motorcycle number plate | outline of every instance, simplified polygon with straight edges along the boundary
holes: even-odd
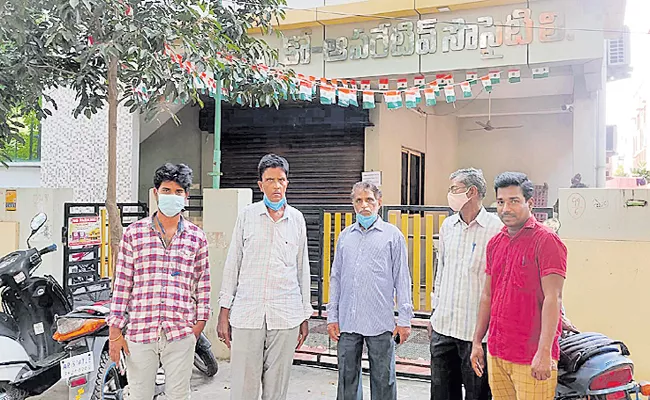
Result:
[[[90,351],[86,353],[82,354],[65,359],[60,362],[61,368],[61,374],[62,378],[69,378],[78,376],[86,374],[94,371],[94,364],[93,355]]]

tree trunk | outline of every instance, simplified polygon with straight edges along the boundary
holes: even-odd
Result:
[[[113,268],[115,267],[119,246],[123,231],[121,222],[121,218],[117,204],[116,192],[117,180],[117,114],[118,110],[117,75],[118,62],[117,57],[110,57],[108,75],[108,176],[106,206],[108,214],[110,237],[110,242]]]

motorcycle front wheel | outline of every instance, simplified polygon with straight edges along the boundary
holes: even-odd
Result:
[[[208,349],[196,348],[194,356],[194,366],[201,372],[209,377],[213,377],[218,371],[218,363],[212,352]]]
[[[6,382],[0,382],[0,400],[23,400],[27,398],[29,394],[25,391],[21,389],[17,388]]]

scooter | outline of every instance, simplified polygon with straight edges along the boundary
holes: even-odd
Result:
[[[123,399],[128,389],[128,383],[126,373],[125,354],[121,355],[119,365],[112,361],[109,356],[108,341],[109,329],[104,318],[110,313],[106,302],[101,302],[93,305],[77,307],[74,311],[57,319],[57,331],[54,335],[55,339],[64,344],[69,357],[61,362],[61,372],[62,378],[66,379],[69,387],[69,400],[86,400]],[[218,372],[218,364],[211,350],[211,344],[205,335],[201,334],[196,344],[194,358],[194,366],[207,376],[212,377]],[[164,392],[165,377],[163,368],[159,368],[155,382],[155,392],[154,399],[158,399]]]
[[[42,256],[57,250],[57,245],[52,245],[40,250],[31,247],[29,241],[46,223],[48,215],[41,213],[33,218],[30,225],[32,233],[27,240],[28,250],[22,250],[11,253],[0,259],[0,293],[2,308],[0,315],[0,379],[0,400],[22,400],[27,397],[41,394],[60,380],[60,361],[67,356],[63,346],[52,338],[55,328],[55,320],[58,315],[66,315],[71,309],[71,301],[57,281],[52,276],[38,277],[33,275],[42,262]]]
[[[556,395],[556,400],[625,400],[640,399],[639,395],[650,396],[650,383],[637,383],[633,378],[634,364],[629,357],[630,353],[627,347],[623,342],[613,340],[599,333],[578,333],[565,336],[560,341],[561,355],[558,366],[558,383]]]

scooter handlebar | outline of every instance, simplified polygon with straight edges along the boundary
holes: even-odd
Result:
[[[49,253],[57,251],[57,245],[55,244],[53,244],[49,246],[40,250],[39,249],[39,254],[42,256]]]

